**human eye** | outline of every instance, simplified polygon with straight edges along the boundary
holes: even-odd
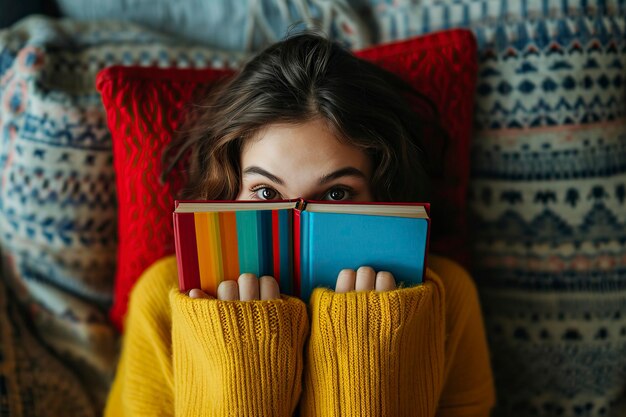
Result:
[[[250,189],[251,193],[251,198],[255,199],[264,200],[269,200],[280,199],[279,193],[274,189],[270,187],[265,185],[253,187]]]
[[[334,187],[328,191],[324,197],[324,200],[338,201],[348,200],[354,197],[354,193],[351,189],[344,187]]]

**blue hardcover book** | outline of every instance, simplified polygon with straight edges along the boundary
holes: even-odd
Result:
[[[299,211],[300,243],[299,277],[300,295],[303,300],[308,300],[313,289],[320,286],[334,289],[338,273],[345,268],[355,269],[365,265],[372,267],[376,271],[382,270],[391,272],[398,283],[412,285],[421,283],[425,272],[429,232],[429,206],[425,204],[346,204],[308,203]]]

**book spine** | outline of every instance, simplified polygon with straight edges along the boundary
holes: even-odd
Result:
[[[193,214],[181,213],[174,213],[173,217],[174,227],[174,241],[177,260],[179,284],[179,288],[183,293],[194,288],[201,288],[197,252],[197,245],[195,233],[195,224]]]
[[[307,302],[312,292],[312,277],[313,277],[311,269],[313,260],[311,256],[311,213],[303,210],[300,215],[300,267],[300,275],[298,296]]]
[[[274,276],[279,284],[281,293],[291,295],[293,294],[293,268],[292,263],[293,251],[292,210],[274,210],[272,213],[272,238],[273,260],[273,270]]]
[[[180,245],[180,236],[178,220],[178,215],[174,212],[172,217],[173,223],[174,241],[175,251],[177,263],[178,276],[179,286],[180,291],[183,291],[184,285],[183,265],[182,258],[182,251]]]
[[[238,256],[240,263],[240,273],[252,273],[259,276],[261,263],[260,260],[261,249],[260,247],[261,243],[259,239],[258,213],[255,211],[237,211],[236,213],[238,252]]]
[[[259,242],[259,277],[265,275],[272,275],[274,263],[273,253],[272,226],[272,212],[275,210],[261,210],[257,212],[257,238]]]
[[[286,294],[292,295],[294,294],[293,283],[293,253],[294,255],[293,246],[293,210],[284,210],[282,214],[284,229],[281,234],[281,269],[283,271],[285,285],[284,290]]]
[[[224,275],[222,244],[219,227],[219,213],[206,213],[196,212],[194,215],[196,238],[197,253],[201,288],[208,293],[214,295],[217,293],[217,288],[223,279]]]
[[[301,293],[302,265],[302,259],[301,255],[302,251],[301,224],[302,212],[298,209],[294,209],[293,213],[293,279],[292,290],[294,295],[299,297]]]
[[[425,241],[424,261],[423,270],[421,280],[421,282],[424,282],[427,266],[428,268],[428,259],[430,246],[430,242],[431,226],[432,226],[430,217],[426,220],[428,227],[427,225],[426,243]],[[430,209],[430,205],[429,204],[427,208],[429,215]]]
[[[238,257],[240,264],[240,273],[252,273],[260,277],[264,275],[272,275],[274,264],[273,258],[272,223],[272,214],[270,210],[252,210],[250,211],[240,211],[236,212],[237,235],[238,249]]]
[[[272,241],[273,263],[273,275],[276,280],[279,284],[279,288],[283,286],[284,275],[281,269],[280,233],[280,219],[278,210],[272,210]]]
[[[223,273],[224,274],[223,279],[237,280],[240,274],[239,267],[238,248],[237,231],[236,216],[235,212],[221,212],[219,218],[219,227],[220,239],[222,247]]]

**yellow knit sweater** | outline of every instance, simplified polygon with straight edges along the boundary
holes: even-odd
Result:
[[[326,289],[316,289],[312,296],[309,314],[300,299],[284,296],[279,300],[246,302],[192,299],[178,292],[176,262],[173,257],[162,259],[146,272],[132,292],[121,358],[105,411],[106,416],[289,416],[297,412],[302,416],[487,416],[494,402],[494,389],[483,325],[476,291],[467,273],[451,261],[431,255],[424,285],[385,292],[357,292],[338,294]]]

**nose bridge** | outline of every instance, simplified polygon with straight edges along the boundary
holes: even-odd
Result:
[[[295,199],[300,198],[307,199],[317,199],[319,198],[318,194],[320,191],[314,175],[306,170],[299,170],[298,172],[291,175],[286,182],[291,185],[289,187],[288,199]]]
[[[296,196],[290,198],[302,198],[306,200],[316,200],[319,198],[315,193],[309,192],[311,193],[302,193]]]

